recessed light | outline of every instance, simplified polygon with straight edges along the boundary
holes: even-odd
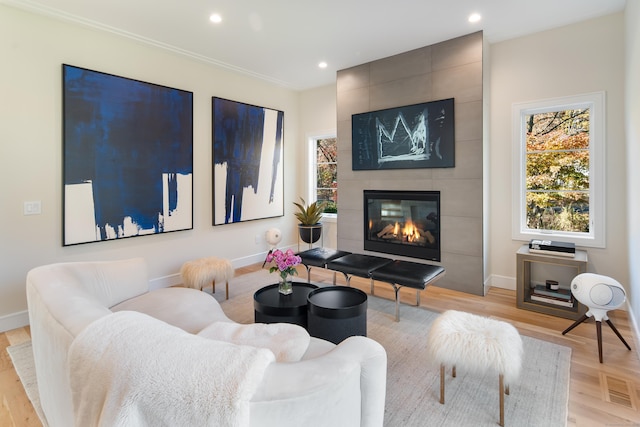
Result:
[[[319,62],[318,67],[323,69],[326,68],[327,68],[328,64],[326,62],[322,61],[323,62]]]
[[[222,19],[221,15],[215,13],[210,15],[209,20],[214,23],[219,23],[223,20]]]
[[[474,13],[469,16],[468,21],[472,23],[479,22],[481,19],[481,15],[477,13]]]

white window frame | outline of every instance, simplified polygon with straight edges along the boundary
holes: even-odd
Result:
[[[512,188],[513,193],[512,226],[512,236],[514,240],[528,241],[532,239],[554,240],[558,241],[573,242],[578,246],[602,248],[606,247],[605,196],[605,134],[605,92],[595,92],[580,95],[513,104],[512,109],[512,120],[514,145],[513,149]],[[551,230],[538,230],[527,228],[526,217],[526,148],[525,121],[527,115],[555,111],[577,109],[590,107],[589,152],[589,232],[566,232]]]
[[[316,200],[317,190],[317,180],[316,145],[318,140],[332,138],[337,138],[337,133],[334,131],[319,134],[315,134],[307,138],[308,142],[307,147],[308,157],[307,161],[309,174],[307,180],[308,184],[307,193],[307,201],[312,201]],[[323,213],[323,220],[330,220],[337,218],[337,214],[331,213]]]

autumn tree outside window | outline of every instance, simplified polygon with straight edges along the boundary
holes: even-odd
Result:
[[[326,202],[325,213],[337,213],[337,199],[338,195],[337,174],[337,137],[330,137],[312,138],[311,142],[312,160],[311,168],[313,184],[312,193],[316,198],[313,199]]]
[[[604,134],[604,92],[573,97],[514,105],[514,140],[518,142],[514,155],[514,199],[518,204],[514,209],[514,240],[527,240],[534,238],[568,241],[584,246],[604,247]]]

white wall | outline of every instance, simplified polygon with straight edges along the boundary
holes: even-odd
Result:
[[[310,137],[314,137],[326,135],[336,135],[336,86],[332,84],[302,92],[300,98],[300,128],[304,135],[300,142],[304,144],[304,149],[299,150],[299,165],[305,165],[308,163],[309,155],[309,145],[306,143]],[[323,246],[329,248],[337,249],[337,223],[335,218],[328,218],[324,217],[322,221],[323,225]],[[307,199],[304,188],[309,188],[308,174],[305,168],[301,168],[301,173],[306,175],[301,185],[305,185],[299,195]],[[340,194],[339,188],[337,193]]]
[[[629,266],[627,254],[627,196],[624,116],[624,15],[620,13],[491,45],[491,84],[491,143],[491,176],[490,271],[494,282],[515,284],[516,266],[515,253],[523,242],[512,240],[511,229],[511,210],[516,202],[512,198],[512,151],[513,147],[511,113],[513,103],[602,91],[606,91],[606,249],[587,248],[589,260],[588,271],[611,276],[625,284],[629,284]]]
[[[297,236],[292,201],[301,191],[299,143],[302,139],[299,127],[299,93],[259,80],[235,73],[177,54],[116,35],[48,18],[5,6],[0,6],[0,150],[0,237],[0,331],[26,324],[25,276],[29,269],[47,263],[83,260],[106,260],[142,256],[148,261],[150,276],[158,287],[180,282],[177,273],[184,260],[210,255],[231,258],[236,266],[262,261],[267,248],[263,235],[270,226],[283,229],[283,244],[296,244]],[[64,63],[194,92],[194,230],[66,247],[62,247],[62,131],[61,127],[62,85],[62,63]],[[212,227],[211,143],[211,96],[217,96],[285,111],[285,217]],[[23,216],[23,201],[42,201],[42,215]],[[305,124],[316,129],[313,116]],[[331,121],[335,128],[335,113],[329,114]],[[326,122],[319,127],[331,127]]]
[[[636,336],[640,345],[640,333],[638,324],[640,313],[640,194],[640,168],[638,164],[640,160],[640,81],[638,77],[640,73],[640,2],[634,1],[628,1],[625,13],[626,43],[626,85],[625,89],[626,95],[625,109],[626,113],[627,173],[628,220],[627,224],[629,239],[629,260],[630,270],[629,295],[631,303],[631,311],[635,316],[634,320]]]

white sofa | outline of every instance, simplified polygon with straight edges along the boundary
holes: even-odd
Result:
[[[253,351],[262,356],[272,354],[267,350],[227,343],[196,335],[215,322],[234,323],[225,315],[217,301],[208,294],[192,289],[174,287],[150,291],[145,262],[142,258],[121,261],[60,263],[35,268],[28,273],[26,284],[31,332],[40,399],[49,427],[68,427],[86,421],[87,407],[80,418],[78,380],[71,382],[76,365],[71,365],[70,350],[80,346],[81,337],[86,350],[87,343],[96,342],[100,345],[101,334],[118,326],[128,333],[142,328],[149,335],[170,337],[167,342],[179,342],[178,348],[167,347],[185,358],[176,363],[181,378],[201,378],[203,369],[217,369],[217,354],[207,354],[207,364],[186,358],[190,349],[196,355],[214,345],[225,346],[224,351]],[[267,364],[248,400],[248,418],[241,423],[252,426],[383,426],[386,384],[386,352],[377,342],[364,337],[352,337],[337,345],[312,337],[300,361],[283,363],[274,361]],[[159,369],[151,374],[162,389],[163,374],[171,382],[171,373]],[[176,399],[167,413],[181,413],[184,399]],[[161,424],[169,425],[172,419],[162,420],[163,411],[154,410],[154,416]],[[206,398],[206,390],[195,387],[189,394],[203,393],[193,399]],[[154,362],[154,355],[146,354],[147,361]],[[145,408],[138,408],[137,416],[143,416]],[[100,414],[95,414],[96,425],[100,425]],[[153,369],[154,363],[149,363],[145,370]],[[221,425],[210,419],[210,425]],[[193,409],[185,406],[187,412]]]

